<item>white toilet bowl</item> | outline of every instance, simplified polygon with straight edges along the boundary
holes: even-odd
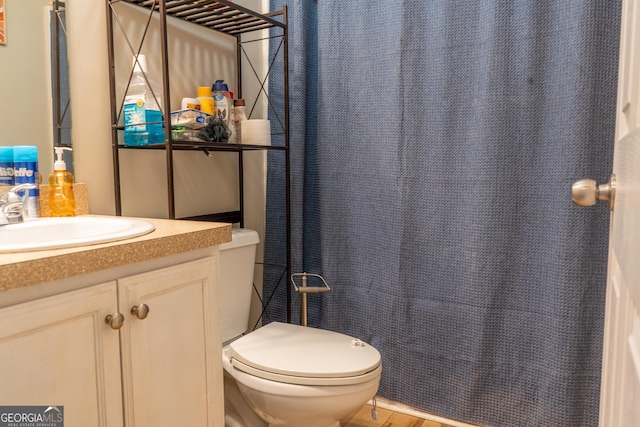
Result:
[[[226,372],[233,379],[249,407],[270,426],[318,427],[339,426],[341,421],[346,421],[374,396],[378,388],[381,374],[380,356],[376,349],[351,337],[333,332],[282,323],[274,322],[226,346],[223,352],[223,365]],[[231,405],[238,412],[246,411],[237,401]],[[229,391],[227,400],[233,396]],[[229,427],[235,424],[228,420]]]
[[[356,413],[377,391],[382,370],[380,354],[375,348],[357,339],[338,333],[309,327],[273,322],[243,336],[248,324],[257,232],[245,229],[233,229],[232,242],[220,245],[220,285],[222,338],[227,344],[223,349],[225,408],[225,423],[227,427],[287,426],[292,427],[336,427]]]

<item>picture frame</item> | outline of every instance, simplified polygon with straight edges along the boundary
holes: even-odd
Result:
[[[7,41],[6,24],[6,13],[5,0],[0,0],[0,45],[6,45]]]

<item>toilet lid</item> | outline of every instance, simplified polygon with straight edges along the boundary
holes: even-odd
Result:
[[[262,378],[294,384],[317,385],[339,385],[360,383],[380,375],[381,361],[379,352],[372,346],[350,336],[330,331],[277,322],[273,322],[231,343],[226,353],[235,368]]]

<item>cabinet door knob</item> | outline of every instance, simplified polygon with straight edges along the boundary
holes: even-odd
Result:
[[[148,305],[147,305],[143,303],[136,306],[131,307],[131,311],[130,309],[131,314],[135,315],[138,319],[144,319],[148,316],[149,310],[150,312]]]
[[[113,329],[120,329],[123,325],[125,319],[123,314],[116,312],[105,317],[105,323],[106,323]]]

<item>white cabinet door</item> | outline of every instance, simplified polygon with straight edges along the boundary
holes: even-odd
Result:
[[[112,282],[0,309],[0,405],[23,406],[39,405],[64,406],[64,426],[69,427],[118,427],[123,425],[120,368],[119,334],[105,323],[105,317],[115,312],[117,305],[116,282]]]
[[[126,425],[138,427],[224,426],[220,335],[217,323],[218,315],[217,274],[216,257],[199,260],[118,280],[120,310],[126,315],[127,319],[121,333],[122,361]],[[149,311],[145,319],[140,319],[131,313],[131,309],[145,303]]]

